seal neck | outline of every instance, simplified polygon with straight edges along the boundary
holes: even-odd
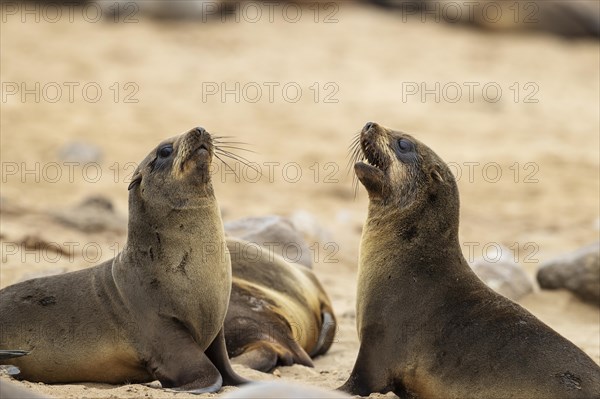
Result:
[[[121,256],[131,260],[143,260],[153,262],[160,259],[171,258],[178,259],[182,253],[187,251],[191,254],[197,254],[215,248],[222,249],[225,244],[225,236],[219,208],[216,200],[207,200],[201,207],[178,209],[171,209],[165,212],[149,211],[141,207],[130,209],[131,214],[128,227],[127,242]],[[157,213],[162,213],[158,218]]]
[[[458,232],[459,220],[458,203],[455,208],[448,203],[444,209],[439,210],[427,204],[422,205],[418,202],[406,208],[391,211],[376,205],[369,206],[369,213],[364,228],[361,243],[360,263],[368,264],[386,262],[391,262],[404,268],[418,270],[434,268],[447,263],[451,258],[452,262],[466,263],[460,246]]]

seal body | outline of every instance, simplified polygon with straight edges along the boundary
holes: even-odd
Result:
[[[115,384],[159,380],[163,387],[200,393],[217,391],[223,383],[237,384],[245,381],[233,372],[227,358],[222,328],[230,296],[231,282],[231,266],[218,205],[213,192],[209,171],[214,148],[211,136],[203,128],[195,128],[184,134],[164,141],[147,156],[138,167],[130,184],[128,234],[125,249],[113,259],[92,268],[66,274],[30,280],[0,290],[0,348],[27,350],[28,356],[5,361],[22,369],[19,378],[50,383],[89,381]]]
[[[458,239],[459,199],[456,183],[448,167],[433,151],[410,136],[370,123],[364,127],[356,144],[356,157],[364,156],[368,162],[357,162],[354,170],[369,194],[369,208],[361,239],[358,278],[357,321],[360,349],[351,376],[340,389],[349,393],[367,396],[371,393],[392,391],[402,398],[600,398],[600,367],[582,351],[520,306],[491,290],[471,270],[462,254]]]
[[[227,243],[232,261],[233,283],[230,303],[225,322],[225,334],[228,352],[233,362],[264,372],[270,371],[278,365],[291,365],[295,363],[313,367],[311,358],[325,353],[332,344],[336,328],[336,322],[331,303],[323,288],[311,270],[299,264],[291,264],[278,255],[260,246],[236,238],[228,238]]]

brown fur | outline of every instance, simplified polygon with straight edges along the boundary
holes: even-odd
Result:
[[[1,336],[0,348],[30,350],[27,356],[5,361],[21,368],[20,378],[51,383],[89,381],[109,383],[146,382],[158,379],[163,387],[200,393],[218,391],[222,384],[238,384],[245,381],[232,371],[227,357],[222,329],[231,290],[231,266],[218,205],[213,192],[209,171],[213,153],[212,137],[203,129],[196,128],[183,135],[164,141],[143,160],[134,175],[129,194],[129,223],[127,243],[123,251],[113,259],[91,268],[62,275],[35,279],[7,287],[0,291]],[[161,155],[161,149],[170,146],[173,150],[168,156]]]
[[[295,363],[313,367],[311,357],[325,353],[332,344],[336,323],[330,300],[311,270],[303,266],[286,262],[283,258],[257,245],[258,258],[242,249],[250,243],[230,237],[227,241],[232,260],[233,282],[231,299],[225,322],[225,336],[230,357],[234,363],[240,363],[257,370],[267,372],[279,365],[291,365]]]
[[[365,126],[360,137],[361,150],[371,165],[361,162],[355,165],[357,176],[367,189],[370,201],[360,247],[357,305],[357,326],[361,346],[352,374],[340,390],[366,396],[373,392],[394,392],[402,398],[574,398],[600,398],[600,367],[577,347],[518,305],[491,290],[471,271],[462,254],[458,239],[459,201],[457,185],[448,167],[432,150],[410,136],[371,123]],[[408,141],[413,148],[403,153],[400,149],[400,140]]]

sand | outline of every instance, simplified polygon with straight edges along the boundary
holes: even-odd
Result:
[[[599,239],[600,50],[597,40],[572,41],[544,34],[496,34],[440,23],[423,23],[374,8],[342,3],[333,23],[323,23],[324,9],[316,22],[307,9],[297,23],[289,23],[276,11],[272,23],[265,17],[256,23],[211,21],[161,22],[138,16],[138,23],[89,22],[76,13],[71,23],[65,16],[55,23],[30,21],[22,23],[20,17],[7,16],[1,27],[1,71],[4,97],[1,104],[2,218],[0,229],[3,256],[0,272],[1,288],[35,274],[75,270],[111,257],[125,238],[124,232],[86,233],[49,224],[39,213],[63,209],[97,193],[108,197],[122,214],[127,213],[127,184],[134,167],[158,141],[199,125],[216,134],[230,135],[250,144],[249,158],[260,165],[264,176],[255,180],[251,170],[239,168],[240,182],[231,174],[215,174],[215,190],[226,220],[269,214],[289,215],[301,211],[315,216],[328,235],[316,254],[315,270],[332,298],[341,328],[329,353],[315,360],[315,368],[281,367],[272,376],[237,367],[240,374],[255,380],[278,378],[329,388],[341,385],[348,376],[358,349],[354,320],[356,266],[361,227],[366,216],[367,196],[361,187],[355,199],[350,175],[346,172],[346,155],[351,139],[368,120],[409,132],[429,145],[460,174],[461,210],[461,238],[466,253],[473,246],[473,257],[482,257],[482,249],[503,245],[512,249],[516,259],[532,277],[541,262]],[[519,302],[600,363],[600,317],[598,308],[582,303],[568,292],[535,292]],[[57,397],[78,398],[189,397],[139,385],[115,386],[88,383],[53,386],[23,382],[23,386]],[[57,259],[21,251],[9,255],[8,247],[30,234],[64,247],[69,241],[78,243],[72,258],[64,255]],[[59,157],[60,148],[75,141],[92,144],[103,152],[98,168],[73,166],[72,173]],[[20,98],[21,83],[32,89],[40,82],[39,103],[32,93]],[[233,94],[210,94],[217,88],[234,89],[239,82],[239,102]],[[101,250],[99,257],[81,250],[87,243]],[[421,87],[434,91],[438,82],[439,101],[433,93],[421,98]],[[97,102],[93,90],[99,86],[103,91]],[[59,178],[51,169],[57,164],[62,174]],[[72,102],[69,98],[68,85],[74,87]],[[256,87],[262,88],[262,97],[257,100]],[[14,95],[6,94],[16,86],[20,91]],[[64,91],[56,100],[56,85]],[[464,92],[456,100],[456,87]],[[501,99],[493,90],[502,89]]]

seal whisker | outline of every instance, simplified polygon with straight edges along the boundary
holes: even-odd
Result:
[[[349,159],[347,165],[347,174],[349,174],[352,170],[352,166],[357,162],[358,162],[361,157],[361,153],[362,151],[360,147],[357,142],[355,145],[353,149],[351,149],[348,155]]]
[[[347,169],[347,175],[350,174],[353,169],[353,165],[359,161],[362,157],[362,149],[360,145],[360,132],[353,140],[352,144],[350,145],[347,157],[348,158]],[[355,200],[357,198],[358,188],[358,177],[354,173],[352,178],[353,196]]]
[[[223,156],[231,159],[241,163],[246,166],[252,169],[256,172],[261,176],[262,176],[262,171],[261,171],[256,167],[248,160],[242,156],[237,154],[232,153],[221,149],[216,149],[219,150],[219,154]]]
[[[214,143],[219,144],[232,144],[241,145],[252,146],[252,144],[250,143],[238,141],[226,141],[214,140]]]
[[[358,135],[356,136],[352,139],[350,146],[349,144],[349,148],[353,148],[354,146],[360,142],[360,135]]]
[[[240,150],[240,151],[244,151],[256,154],[257,152],[252,150],[239,147],[233,146],[221,145],[219,142],[218,148],[226,148]]]
[[[231,151],[222,149],[222,147],[216,147],[216,151],[217,149],[221,154],[226,155],[231,155],[237,157],[239,161],[244,161],[243,163],[248,166],[252,163],[252,162],[243,156],[239,154],[237,154]]]
[[[251,164],[250,160],[243,156],[239,154],[237,154],[228,150],[221,149],[223,148],[219,146],[215,148],[223,154],[233,155],[244,161],[247,164]]]
[[[356,200],[358,192],[358,179],[354,177],[353,180],[353,199]]]
[[[358,141],[354,141],[349,147],[348,152],[348,156],[355,155],[357,151],[361,150],[360,149],[360,142]]]
[[[234,143],[248,145],[252,145],[252,143],[245,142],[241,141],[237,141],[238,140],[236,137],[232,136],[223,136],[221,137],[213,137],[213,141],[215,142],[222,143]],[[231,141],[227,139],[232,139],[237,140],[235,141]]]
[[[235,136],[213,136],[215,135],[212,136],[213,140],[215,140],[225,138],[235,138]]]
[[[360,149],[360,142],[358,141],[356,141],[350,145],[348,151],[348,156],[355,153],[356,151]]]
[[[234,169],[226,162],[221,158],[220,158],[216,152],[213,155],[228,168],[233,172],[236,177],[236,181],[240,180]]]

